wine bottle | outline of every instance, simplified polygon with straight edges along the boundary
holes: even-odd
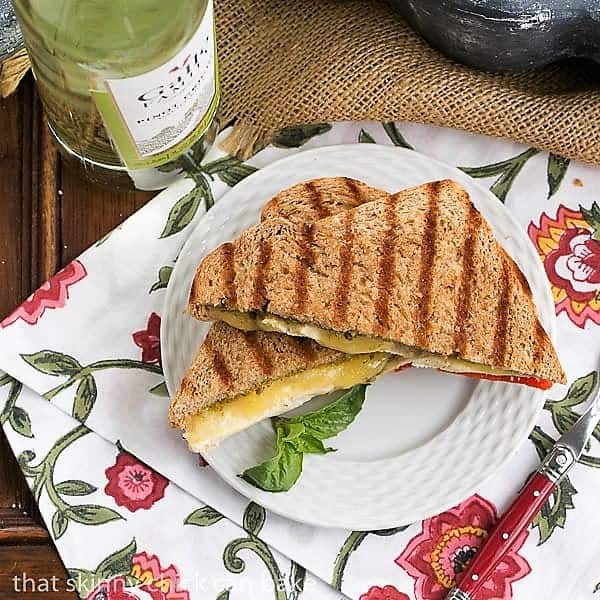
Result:
[[[159,189],[169,184],[179,172],[180,155],[190,152],[197,161],[214,139],[216,128],[215,118],[219,99],[219,88],[212,0],[13,0],[17,15],[31,59],[34,74],[51,130],[63,155],[80,162],[89,178],[107,184],[144,189]]]

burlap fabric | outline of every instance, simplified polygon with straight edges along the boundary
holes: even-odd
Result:
[[[227,149],[247,156],[257,147],[264,145],[279,128],[290,125],[337,120],[410,120],[463,129],[485,134],[510,138],[568,157],[600,164],[600,67],[590,62],[567,63],[521,74],[487,74],[455,63],[431,48],[383,1],[371,0],[215,0],[223,91],[222,118],[223,123],[236,119],[235,129],[226,142]]]
[[[458,64],[431,48],[382,0],[215,0],[222,82],[221,121],[223,125],[235,120],[235,126],[225,145],[227,150],[245,157],[268,142],[277,130],[285,126],[343,120],[412,120],[514,139],[567,157],[600,164],[600,66],[586,61],[566,63],[520,74],[493,74],[480,72]],[[12,91],[28,65],[25,58],[18,57],[18,63],[5,64],[0,76],[0,90],[6,95]]]

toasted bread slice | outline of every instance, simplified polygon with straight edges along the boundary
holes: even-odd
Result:
[[[364,203],[388,198],[390,194],[354,179],[343,177],[332,177],[315,179],[297,184],[284,190],[272,198],[264,207],[261,213],[261,221],[277,218],[281,218],[293,223],[312,223],[319,220],[356,207]]]
[[[401,364],[396,357],[380,353],[348,355],[323,347],[308,339],[269,332],[244,332],[222,323],[216,323],[210,329],[171,404],[169,414],[171,426],[185,430],[184,436],[193,451],[203,451],[212,447],[225,438],[263,419],[286,412],[301,405],[315,396],[367,382],[382,372]]]
[[[365,382],[380,372],[402,364],[397,358],[374,354],[361,360],[321,346],[309,340],[274,332],[244,332],[220,321],[212,325],[171,404],[169,414],[171,426],[182,429],[192,450],[203,451],[219,443],[222,439],[267,417],[277,415],[303,403],[315,395]],[[262,220],[281,217],[293,223],[310,222],[325,214],[332,215],[370,200],[385,199],[391,195],[352,179],[335,177],[303,182],[283,191],[267,203],[262,213]]]
[[[362,342],[359,352],[387,351],[416,358],[412,363],[444,368],[454,358],[499,372],[560,382],[566,380],[552,343],[539,320],[526,279],[515,264],[497,242],[489,225],[471,202],[466,191],[453,181],[443,180],[407,189],[387,199],[367,203],[311,224],[297,225],[276,217],[246,231],[235,242],[223,244],[208,255],[198,267],[190,295],[189,311],[198,319],[223,319],[233,315],[243,328],[269,328],[318,339],[319,343],[353,353],[352,345],[336,344],[347,337]]]

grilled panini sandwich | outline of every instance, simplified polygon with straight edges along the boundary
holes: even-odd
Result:
[[[405,190],[390,197],[366,203],[310,224],[300,225],[275,217],[245,231],[235,242],[223,244],[207,256],[198,267],[192,287],[189,306],[191,314],[200,320],[219,320],[245,331],[263,330],[310,338],[320,345],[348,354],[385,353],[401,357],[415,365],[491,378],[499,378],[545,388],[553,382],[565,382],[565,377],[552,344],[538,318],[529,287],[517,265],[498,244],[489,225],[469,200],[468,194],[456,183],[446,179]]]
[[[349,355],[323,347],[312,341],[275,332],[243,331],[220,321],[212,325],[171,404],[170,421],[172,426],[183,430],[190,448],[195,451],[203,451],[218,444],[221,440],[261,420],[293,409],[315,396],[369,381],[381,373],[398,367],[409,361],[384,353]],[[306,223],[355,207],[364,202],[388,198],[389,194],[351,179],[338,177],[318,179],[298,184],[282,192],[269,201],[263,210],[262,219],[283,218],[291,223]]]
[[[316,396],[370,381],[383,372],[399,367],[406,361],[386,353],[376,353],[349,355],[321,346],[309,339],[262,331],[245,332],[219,321],[211,327],[171,404],[170,421],[172,426],[183,430],[190,449],[201,452],[213,447],[225,438],[266,418],[281,414],[299,406]]]

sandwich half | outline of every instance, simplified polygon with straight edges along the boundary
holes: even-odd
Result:
[[[225,438],[266,418],[281,414],[299,406],[313,397],[370,381],[383,372],[398,368],[408,362],[401,357],[377,352],[354,356],[326,348],[308,339],[289,336],[279,332],[245,331],[217,321],[210,329],[171,403],[169,417],[171,426],[181,429],[191,449],[200,452],[215,446]],[[386,199],[390,194],[349,178],[333,177],[303,182],[283,191],[268,202],[262,211],[261,220],[279,218],[293,224],[303,224],[353,208],[365,202]]]
[[[244,331],[263,330],[314,339],[319,345],[348,354],[385,353],[401,357],[414,365],[549,388],[552,382],[565,382],[565,376],[553,346],[538,317],[526,279],[517,266],[497,242],[490,227],[471,202],[466,191],[453,181],[445,180],[417,186],[310,223],[299,224],[275,217],[245,231],[235,242],[223,244],[208,255],[198,267],[191,290],[189,310],[197,319],[222,321]]]
[[[169,416],[171,425],[182,430],[191,450],[201,452],[215,446],[225,438],[269,417],[279,415],[295,408],[316,396],[370,381],[382,373],[397,368],[406,362],[402,358],[385,353],[350,355],[326,348],[308,339],[271,332],[245,332],[220,322],[211,327],[170,406]]]

